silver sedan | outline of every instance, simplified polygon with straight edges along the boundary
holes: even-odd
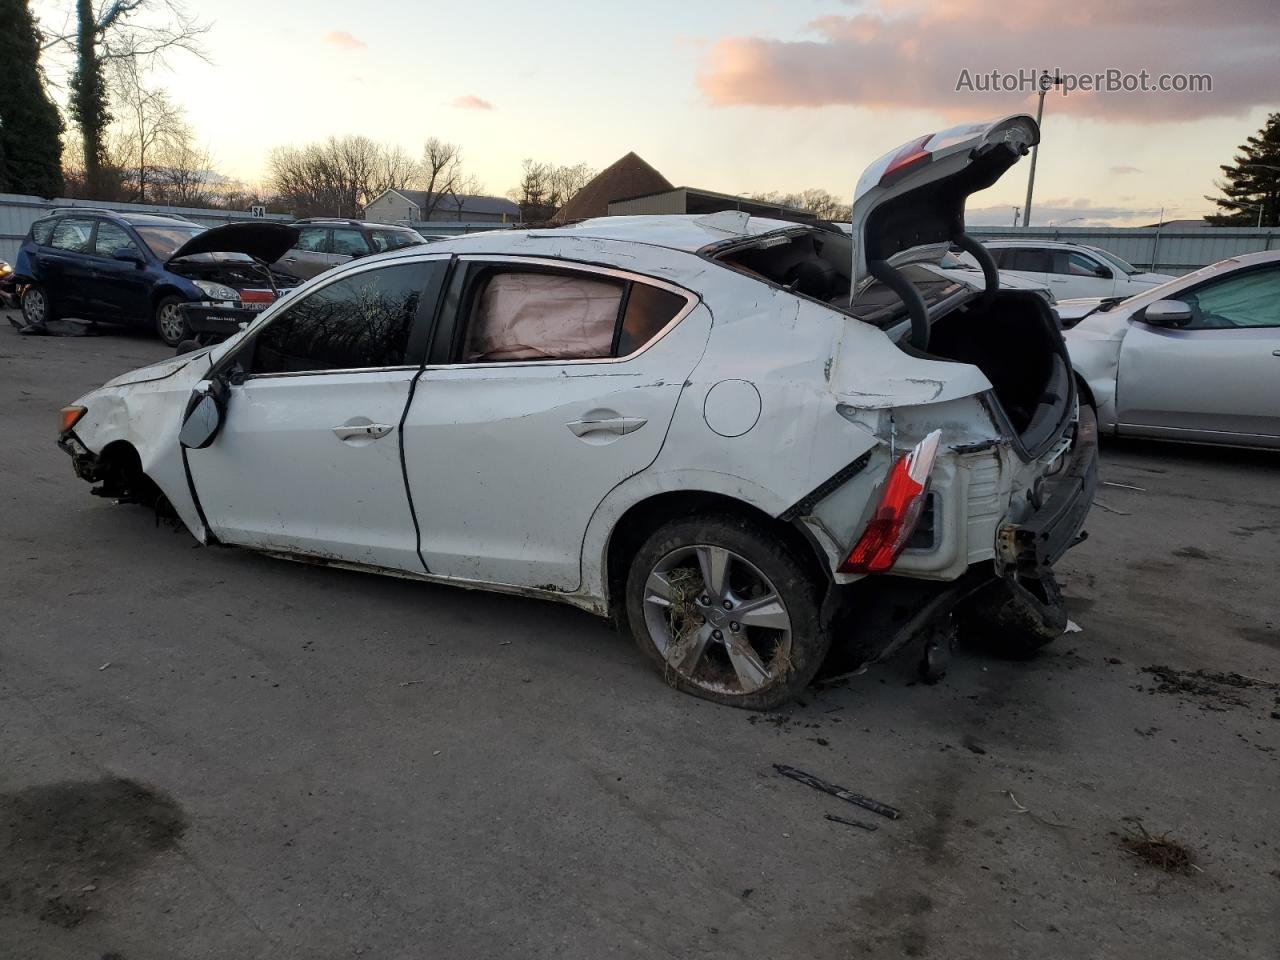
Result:
[[[1280,448],[1280,250],[1229,258],[1125,300],[1062,300],[1058,305],[1072,362],[1082,387],[1081,397],[1095,405],[1100,432],[1240,446]]]

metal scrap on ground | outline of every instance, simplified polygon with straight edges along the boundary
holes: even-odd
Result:
[[[868,831],[875,831],[879,828],[877,825],[860,821],[845,818],[829,813],[825,815],[825,819],[834,822],[859,828]]]
[[[888,818],[896,820],[901,817],[901,810],[827,782],[790,766],[774,764],[774,768],[779,774]]]

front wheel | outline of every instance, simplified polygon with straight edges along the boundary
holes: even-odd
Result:
[[[155,328],[157,333],[166,345],[175,347],[189,336],[185,319],[180,308],[181,299],[174,296],[165,296],[158,301],[155,311]]]
[[[729,515],[674,520],[658,528],[637,552],[626,578],[626,618],[637,645],[676,688],[710,700],[747,709],[773,709],[801,693],[816,673],[830,647],[831,636],[820,615],[821,591],[787,545],[747,520]]]

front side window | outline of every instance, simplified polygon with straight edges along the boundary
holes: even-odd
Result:
[[[336,254],[356,257],[365,255],[370,251],[360,231],[352,229],[334,229],[332,235],[332,252]]]
[[[1181,297],[1192,308],[1192,320],[1188,327],[1192,329],[1226,329],[1242,327],[1280,327],[1280,268],[1248,272],[1224,279]]]
[[[1063,252],[1056,255],[1057,261],[1053,272],[1078,277],[1098,278],[1098,270],[1101,265],[1085,255],[1074,252]]]
[[[680,294],[645,283],[606,276],[531,269],[485,269],[471,286],[459,360],[465,363],[516,361],[604,359],[630,356],[652,341],[687,306],[688,300]]]
[[[58,221],[52,232],[50,245],[56,249],[72,252],[88,252],[90,247],[90,239],[92,227],[92,221],[72,218],[63,218]]]
[[[123,228],[116,224],[100,220],[95,240],[95,251],[99,256],[108,257],[113,257],[117,251],[125,249],[136,248],[133,240]]]
[[[395,265],[356,273],[322,287],[271,320],[254,339],[248,372],[255,374],[293,373],[401,366],[407,364],[408,342],[423,291],[432,270],[443,271],[445,263],[432,262]]]

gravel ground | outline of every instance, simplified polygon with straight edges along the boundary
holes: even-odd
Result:
[[[201,548],[141,510],[90,497],[53,441],[58,408],[114,374],[169,354],[156,340],[121,334],[82,339],[22,338],[0,322],[0,401],[5,429],[0,485],[0,958],[183,958],[658,957],[1221,957],[1275,957],[1280,904],[1280,598],[1280,456],[1151,445],[1108,444],[1091,535],[1060,567],[1073,619],[1081,626],[1031,662],[1007,663],[962,650],[943,683],[916,683],[913,652],[771,716],[725,709],[674,693],[602,621],[565,607],[277,561],[228,548]],[[789,764],[902,808],[901,820],[887,821],[774,774],[772,763]],[[1144,830],[1186,847],[1195,865],[1165,873],[1121,845]],[[879,823],[872,833],[823,819],[827,812]]]

